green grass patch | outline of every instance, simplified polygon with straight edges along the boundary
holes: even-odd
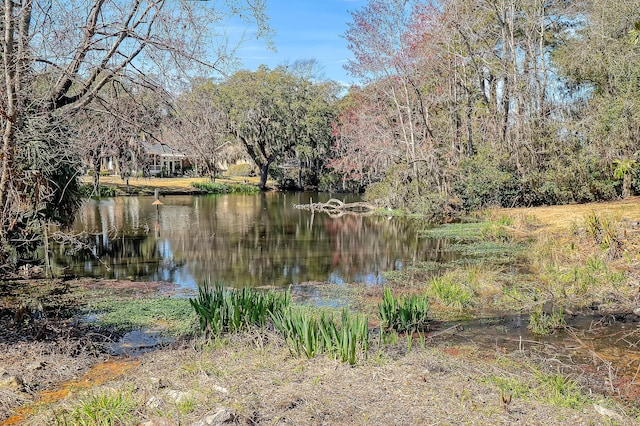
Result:
[[[463,309],[472,306],[474,299],[474,295],[473,291],[454,281],[449,276],[433,277],[429,284],[431,291],[444,305],[458,309]]]
[[[260,192],[260,190],[257,186],[245,184],[226,184],[214,182],[195,182],[190,184],[193,187],[202,190],[210,194],[255,194]]]
[[[85,425],[98,426],[135,424],[137,420],[136,415],[136,411],[138,407],[138,403],[130,391],[122,391],[111,390],[100,393],[93,394],[81,399],[76,405],[69,409],[55,413],[55,424],[66,425]]]
[[[522,378],[518,378],[499,376],[490,376],[487,381],[490,383],[495,385],[500,390],[501,394],[510,394],[513,398],[524,399],[530,398],[531,393],[531,384],[530,380],[525,380]]]
[[[590,401],[588,397],[582,393],[581,389],[576,381],[559,373],[553,374],[548,374],[536,371],[534,374],[537,382],[539,383],[534,392],[537,399],[559,407],[565,407],[575,409],[580,409]]]
[[[514,398],[526,400],[533,399],[559,407],[565,407],[580,410],[587,404],[591,402],[590,398],[583,393],[577,381],[559,373],[545,373],[540,371],[534,367],[531,367],[530,372],[524,373],[517,377],[495,376],[489,376],[481,381],[495,385],[503,395],[509,395]]]
[[[108,299],[91,302],[86,309],[85,314],[97,314],[96,324],[125,331],[130,331],[136,329],[158,327],[159,324],[165,329],[167,334],[177,337],[193,335],[196,328],[196,317],[187,299],[163,297],[152,297],[154,298],[133,299],[124,301],[117,299]]]
[[[463,244],[453,244],[447,247],[447,250],[453,252],[458,253],[464,256],[478,256],[482,257],[495,256],[495,257],[502,256],[513,256],[519,253],[523,248],[523,246],[516,244],[506,244],[494,241],[476,241]]]

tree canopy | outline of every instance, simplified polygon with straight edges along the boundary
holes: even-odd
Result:
[[[591,201],[629,194],[612,172],[622,164],[634,165],[639,147],[640,128],[637,121],[639,47],[637,41],[638,1],[600,0],[573,2],[533,0],[445,0],[437,1],[369,0],[364,7],[354,12],[345,37],[354,56],[346,67],[354,76],[364,78],[364,86],[352,89],[343,104],[336,131],[338,138],[331,164],[336,172],[366,186],[370,197],[392,206],[433,213],[495,205],[507,206]],[[631,188],[632,171],[623,178],[625,188]]]
[[[53,221],[63,223],[72,218],[77,204],[77,178],[80,171],[80,150],[74,149],[80,132],[73,128],[75,117],[100,103],[108,92],[119,84],[129,88],[138,87],[154,88],[171,86],[204,69],[224,70],[231,58],[223,37],[215,33],[217,25],[231,15],[242,16],[258,23],[258,34],[268,33],[263,1],[229,1],[213,3],[206,2],[153,0],[72,0],[54,3],[37,0],[3,1],[0,9],[2,20],[3,77],[1,81],[0,118],[3,134],[0,156],[0,264],[28,255],[46,223]]]

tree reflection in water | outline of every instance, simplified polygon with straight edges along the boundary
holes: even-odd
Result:
[[[191,288],[207,279],[235,286],[286,286],[307,281],[358,282],[375,285],[382,282],[382,272],[398,269],[413,261],[441,261],[445,255],[436,241],[417,238],[417,231],[428,226],[420,221],[395,218],[347,215],[339,218],[331,218],[326,215],[295,209],[292,205],[327,200],[331,194],[270,192],[257,195],[169,196],[162,198],[163,206],[153,206],[153,197],[124,197],[86,201],[75,223],[75,232],[87,232],[86,242],[92,249],[74,253],[64,246],[57,246],[52,255],[55,267],[65,267],[82,276],[97,276],[120,279],[127,278],[146,281],[168,280]],[[357,196],[341,196],[346,202],[357,201]]]

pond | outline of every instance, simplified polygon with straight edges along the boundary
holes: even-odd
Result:
[[[162,205],[153,206],[154,197],[122,197],[86,200],[75,222],[74,233],[83,235],[84,249],[76,252],[69,246],[57,246],[52,254],[52,265],[75,275],[147,281],[167,280],[189,288],[196,288],[198,283],[220,281],[229,286],[274,286],[281,287],[312,281],[337,283],[352,282],[379,284],[383,281],[383,272],[402,269],[407,263],[417,261],[448,261],[453,255],[443,250],[442,241],[419,238],[416,232],[428,226],[424,221],[392,217],[346,215],[337,218],[294,208],[295,204],[328,201],[332,194],[272,192],[253,195],[161,196]],[[348,202],[360,200],[356,195],[339,195],[339,199]]]

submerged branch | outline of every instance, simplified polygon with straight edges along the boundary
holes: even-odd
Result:
[[[305,210],[310,210],[312,213],[317,211],[325,213],[333,217],[339,217],[345,214],[349,214],[366,215],[373,214],[376,208],[374,205],[364,202],[360,202],[346,203],[340,200],[333,198],[323,203],[313,203],[312,201],[308,204],[295,204],[293,208]]]

